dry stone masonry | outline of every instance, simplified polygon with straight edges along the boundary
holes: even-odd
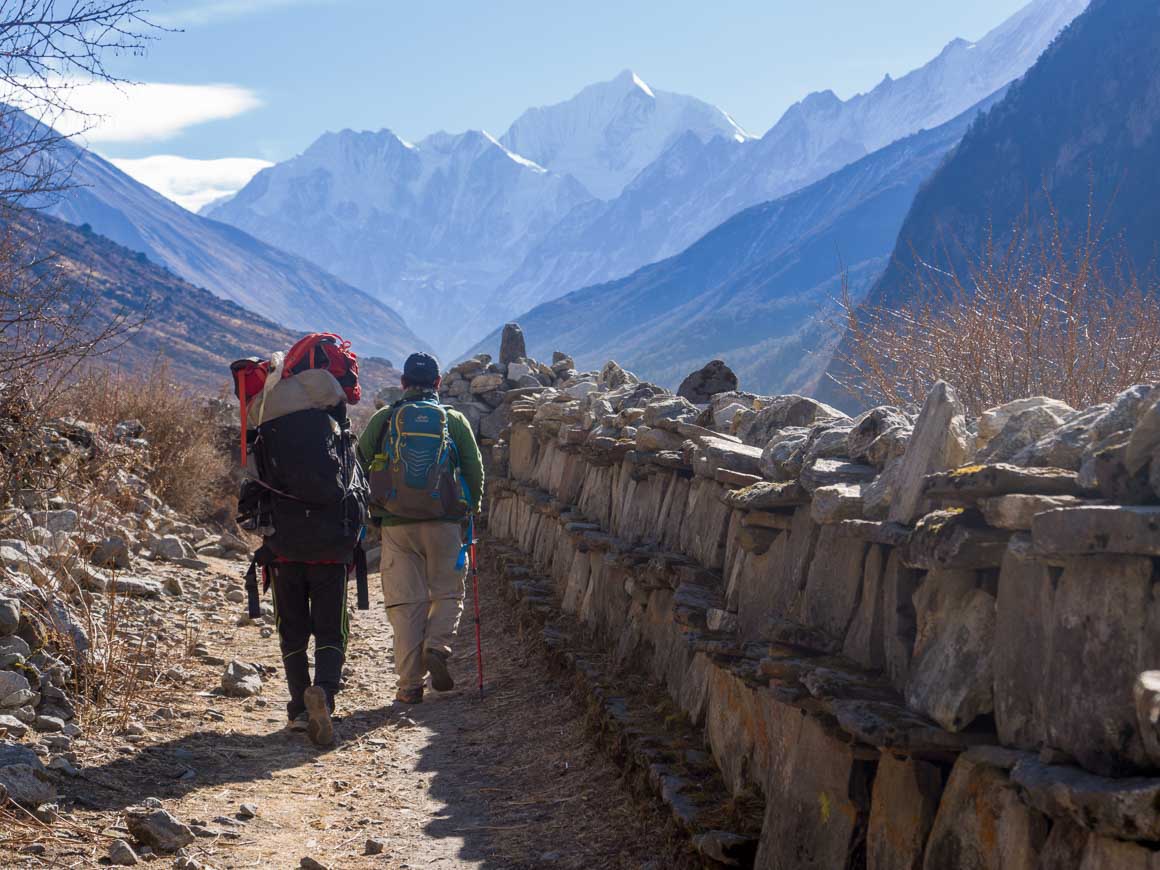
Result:
[[[717,366],[688,380],[696,402],[643,382],[611,361],[599,372],[576,372],[570,358],[558,353],[550,366],[521,357],[496,365],[483,355],[453,368],[445,380],[444,394],[472,419],[490,452],[489,548],[522,594],[581,626],[624,680],[645,676],[679,707],[732,796],[761,795],[766,810],[753,851],[705,849],[705,862],[770,868],[1151,868],[1160,861],[1160,455],[1160,390],[1140,385],[1095,408],[1073,409],[1049,398],[1025,398],[968,420],[951,384],[937,383],[916,415],[882,406],[852,419],[807,397],[698,392],[705,384],[729,382]],[[671,805],[688,780],[656,778]]]

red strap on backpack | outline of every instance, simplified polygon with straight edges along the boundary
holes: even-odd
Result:
[[[247,358],[231,363],[231,370],[235,378],[235,394],[239,400],[241,411],[240,460],[241,467],[245,468],[247,457],[247,424],[248,404],[251,398],[261,392],[267,379],[269,371],[269,362],[252,358]]]

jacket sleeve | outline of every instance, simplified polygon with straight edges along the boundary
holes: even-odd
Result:
[[[357,446],[357,455],[358,461],[364,473],[369,474],[369,466],[378,450],[379,443],[386,418],[384,413],[388,409],[382,409],[373,415],[359,438]]]
[[[484,473],[481,453],[469,423],[459,412],[451,411],[448,414],[448,430],[458,452],[461,472],[472,497],[472,511],[477,512],[481,509],[484,483]]]

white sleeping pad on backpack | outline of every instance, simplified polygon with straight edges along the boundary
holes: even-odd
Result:
[[[325,369],[309,369],[291,377],[283,379],[272,375],[268,380],[273,386],[260,392],[251,400],[248,410],[248,429],[255,429],[261,424],[298,411],[309,409],[326,409],[347,401],[342,387],[336,378]]]

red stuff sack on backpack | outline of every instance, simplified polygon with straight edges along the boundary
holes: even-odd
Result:
[[[295,343],[287,353],[283,361],[281,377],[287,378],[311,369],[325,369],[340,383],[349,405],[357,404],[361,398],[361,387],[359,383],[357,355],[350,349],[350,343],[334,333],[311,333]],[[263,390],[270,373],[271,361],[254,358],[246,358],[232,363],[230,367],[234,382],[234,389],[241,406],[241,443],[240,456],[242,467],[246,465],[247,449],[247,409],[249,401]]]
[[[306,336],[294,345],[288,352],[283,363],[282,378],[290,377],[310,369],[325,369],[333,375],[342,387],[350,405],[357,404],[361,398],[361,388],[358,378],[358,357],[350,348],[350,343],[337,335],[328,333],[315,333]]]

